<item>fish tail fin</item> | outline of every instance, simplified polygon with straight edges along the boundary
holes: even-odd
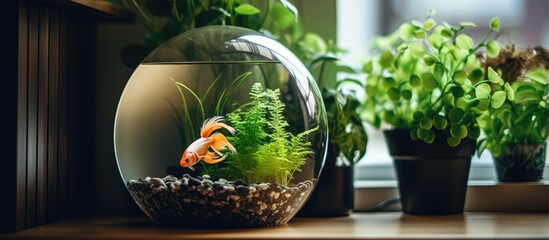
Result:
[[[236,153],[236,149],[235,148],[227,139],[223,134],[219,133],[214,133],[211,137],[212,141],[210,146],[217,154],[222,155],[220,152],[222,149],[226,148],[233,153]]]
[[[216,116],[205,120],[201,129],[201,137],[207,138],[208,137],[215,131],[221,128],[224,128],[234,135],[235,133],[235,129],[224,123],[223,124],[224,118],[221,116]]]
[[[209,164],[213,164],[218,163],[226,159],[227,155],[221,156],[217,155],[212,152],[208,152],[203,156],[202,160],[207,163]]]

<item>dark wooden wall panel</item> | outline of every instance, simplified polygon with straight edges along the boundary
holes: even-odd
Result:
[[[36,224],[39,225],[46,223],[46,213],[47,193],[50,189],[47,188],[47,180],[48,170],[47,166],[48,154],[48,115],[50,114],[48,111],[49,101],[48,91],[50,87],[49,70],[49,24],[49,6],[39,5],[39,16],[37,26],[32,26],[38,28],[39,33],[37,41],[38,43],[38,85],[38,114],[37,143],[36,184],[37,188],[36,199]]]
[[[0,9],[2,30],[0,59],[2,68],[0,81],[1,87],[0,101],[2,105],[0,120],[0,150],[0,179],[3,185],[0,201],[0,232],[16,231],[59,220],[91,213],[94,207],[94,147],[94,99],[95,25],[98,20],[117,20],[116,14],[127,20],[127,12],[122,12],[103,1],[71,0],[20,0],[18,1],[4,1]]]
[[[17,110],[17,121],[15,125],[17,129],[17,134],[16,138],[17,144],[17,151],[14,157],[16,165],[16,175],[13,183],[16,187],[15,211],[14,215],[15,219],[15,225],[11,226],[12,229],[20,229],[27,225],[25,216],[27,207],[27,177],[28,143],[28,139],[22,136],[28,136],[28,88],[29,90],[28,82],[29,76],[28,72],[29,44],[29,14],[30,9],[25,1],[20,1],[18,6],[11,6],[15,9],[19,9],[19,14],[17,18],[20,24],[16,24],[18,30],[15,35],[18,39],[18,45],[16,44],[18,51],[17,59],[18,65],[17,74],[13,81],[18,83],[18,95],[17,102],[14,104]]]
[[[26,106],[19,106],[21,109],[26,107],[27,115],[27,119],[17,119],[21,122],[26,122],[27,128],[27,136],[18,136],[18,138],[26,138],[27,142],[26,156],[26,160],[21,158],[19,161],[26,162],[26,204],[26,210],[24,214],[18,213],[18,217],[22,217],[26,216],[26,226],[36,226],[37,222],[36,220],[37,180],[37,174],[38,140],[37,138],[38,132],[38,74],[39,69],[38,66],[39,28],[37,27],[39,19],[39,9],[38,5],[28,4],[28,25],[26,25],[28,33],[28,49],[27,62],[18,67],[27,69],[27,79],[19,79],[19,81],[27,81],[27,102]]]
[[[49,26],[50,24],[48,46],[49,50],[48,59],[49,66],[48,77],[49,81],[48,96],[48,130],[47,134],[48,138],[47,171],[47,186],[46,215],[47,217],[46,222],[56,221],[58,204],[57,203],[57,187],[59,175],[57,169],[59,165],[58,160],[59,141],[58,137],[59,127],[58,120],[59,110],[59,70],[60,66],[59,57],[59,30],[59,14],[57,9],[53,8],[49,10]]]
[[[1,54],[2,66],[2,90],[9,92],[1,95],[2,104],[1,129],[2,149],[0,175],[6,187],[0,199],[0,232],[20,230],[67,218],[90,213],[94,206],[94,165],[93,161],[94,123],[94,98],[95,24],[99,15],[97,10],[73,1],[20,0],[4,2],[2,10],[2,26],[5,32],[2,36]],[[70,6],[85,6],[75,8]]]

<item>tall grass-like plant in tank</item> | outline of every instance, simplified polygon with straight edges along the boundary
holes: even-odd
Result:
[[[477,139],[481,133],[476,118],[490,107],[499,108],[507,95],[491,94],[486,88],[490,82],[504,83],[498,78],[483,79],[483,68],[474,54],[485,49],[489,57],[498,56],[499,46],[495,40],[489,40],[490,36],[499,29],[499,18],[494,18],[490,23],[490,30],[478,44],[464,32],[469,28],[474,28],[475,24],[463,21],[458,27],[446,23],[437,24],[433,17],[435,12],[431,10],[426,20],[422,22],[415,21],[404,23],[393,34],[376,40],[376,49],[379,53],[364,65],[363,72],[367,74],[365,91],[366,90],[365,112],[370,123],[379,129],[383,123],[395,129],[410,129],[410,138],[428,143],[434,142],[436,131],[443,134],[449,146],[458,146],[464,138]]]
[[[220,88],[220,82],[223,76],[222,74],[219,74],[210,85],[200,91],[193,91],[190,87],[176,79],[170,78],[179,94],[181,101],[180,103],[171,103],[175,111],[173,118],[181,135],[182,140],[185,145],[191,144],[199,134],[201,124],[208,118],[212,116],[224,115],[228,108],[232,103],[231,96],[234,96],[235,92],[252,73],[247,71],[239,75],[232,81],[228,87],[224,87],[222,91],[216,92],[216,88]],[[196,84],[199,80],[197,79],[191,79]],[[215,104],[204,104],[207,102],[215,102]]]
[[[287,185],[291,180],[295,172],[300,170],[301,166],[305,164],[308,155],[314,153],[311,148],[311,144],[307,136],[318,129],[313,128],[297,134],[293,134],[287,130],[289,125],[283,114],[284,106],[280,99],[280,94],[279,90],[264,89],[260,83],[255,83],[252,87],[250,93],[250,102],[243,105],[235,111],[228,114],[228,123],[235,128],[235,136],[228,138],[238,152],[231,155],[223,162],[224,166],[207,166],[206,172],[216,177],[231,179],[242,179],[248,183],[269,182],[276,182],[282,185]]]

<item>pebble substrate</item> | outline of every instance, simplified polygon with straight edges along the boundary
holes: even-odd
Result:
[[[222,178],[213,182],[208,175],[193,177],[186,174],[180,179],[170,175],[163,178],[149,177],[137,180],[131,180],[127,182],[128,189],[133,198],[146,213],[150,217],[159,224],[164,225],[193,228],[236,228],[278,226],[286,223],[291,219],[313,189],[314,180],[307,180],[292,186],[286,186],[275,183],[269,183],[247,184],[241,180],[229,181]]]

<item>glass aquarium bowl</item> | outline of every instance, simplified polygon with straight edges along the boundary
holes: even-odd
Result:
[[[327,119],[320,91],[310,73],[295,55],[278,42],[252,30],[229,26],[209,26],[185,32],[171,39],[150,53],[136,69],[128,82],[120,99],[115,121],[114,144],[119,171],[130,194],[142,210],[157,223],[192,228],[233,228],[283,225],[296,214],[314,189],[325,159],[327,142]]]

